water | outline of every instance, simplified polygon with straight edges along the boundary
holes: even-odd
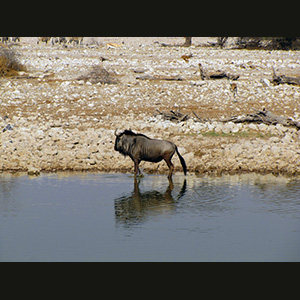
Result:
[[[300,261],[300,180],[279,177],[254,175],[227,176],[216,178],[189,176],[174,175],[172,187],[166,176],[156,175],[147,175],[135,184],[133,176],[126,174],[59,174],[43,174],[38,177],[29,177],[25,175],[0,174],[0,261]]]

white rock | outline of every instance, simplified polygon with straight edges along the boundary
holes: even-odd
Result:
[[[281,139],[282,143],[288,144],[293,142],[293,139],[291,134],[287,133],[286,134],[282,139],[282,141]]]
[[[270,85],[270,81],[266,78],[261,79],[260,81],[264,87],[269,87]]]
[[[76,158],[80,159],[84,159],[88,158],[89,154],[90,153],[86,150],[84,149],[80,149],[82,150],[77,151],[75,155]]]
[[[215,132],[218,133],[222,133],[223,131],[223,125],[222,124],[218,124],[215,128]]]
[[[200,80],[196,81],[191,81],[190,84],[196,86],[202,86],[207,84],[207,82],[203,80]]]
[[[258,129],[257,125],[251,123],[251,124],[248,125],[249,129],[255,130],[259,130]]]
[[[238,126],[234,126],[232,129],[232,132],[235,133],[239,132],[239,127]]]
[[[278,143],[282,140],[278,137],[271,137],[269,140],[270,143]]]
[[[38,175],[40,174],[40,170],[39,169],[32,166],[29,166],[27,170],[27,174],[32,176],[33,175]]]
[[[232,122],[227,122],[229,123],[225,123],[223,126],[223,130],[222,128],[223,133],[227,134],[232,132],[233,128],[234,130],[235,124]]]
[[[37,130],[35,134],[35,137],[38,139],[42,139],[46,136],[45,135],[44,131],[40,130]]]
[[[192,120],[191,118],[187,120],[186,123],[189,127],[190,126],[194,125],[194,123],[195,123],[193,119]]]
[[[62,66],[58,68],[57,67],[56,72],[59,72],[63,70],[64,68],[64,66]]]
[[[187,164],[193,163],[192,162],[194,158],[194,153],[192,152],[188,152],[190,153],[186,153],[184,156],[184,158]]]
[[[65,81],[61,83],[61,87],[65,87],[69,85],[70,85],[71,82],[69,81]]]
[[[271,146],[270,150],[271,150],[272,155],[279,156],[281,152],[281,148],[278,146]]]
[[[195,128],[197,131],[205,131],[207,128],[206,124],[202,123],[196,123]]]
[[[258,128],[260,131],[264,131],[268,130],[268,125],[261,123],[263,124],[260,124],[259,123]]]
[[[9,81],[5,83],[4,82],[3,87],[7,88],[12,86],[12,83]]]
[[[205,124],[207,128],[208,131],[213,131],[215,127],[216,126],[214,126],[208,122],[205,123]]]

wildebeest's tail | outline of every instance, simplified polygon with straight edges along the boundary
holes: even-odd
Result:
[[[183,168],[183,169],[185,176],[187,172],[187,167],[184,159],[180,154],[176,145],[176,152],[180,160],[181,164]]]

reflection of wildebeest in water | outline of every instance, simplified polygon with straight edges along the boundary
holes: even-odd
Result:
[[[180,154],[176,145],[169,141],[154,139],[152,139],[142,134],[136,134],[130,130],[126,130],[119,134],[115,133],[116,137],[114,149],[124,155],[128,155],[133,160],[135,167],[135,176],[140,173],[139,164],[142,161],[154,162],[156,163],[165,160],[169,168],[168,178],[171,178],[174,168],[174,166],[171,160],[175,152],[176,151],[181,163],[185,176],[187,169],[186,164],[184,158]]]
[[[129,196],[125,196],[115,199],[115,211],[116,221],[121,223],[128,224],[135,224],[144,220],[148,215],[160,213],[166,213],[167,211],[171,211],[175,209],[175,206],[179,199],[183,197],[186,191],[187,185],[185,178],[180,191],[175,199],[172,195],[172,191],[174,187],[172,180],[169,181],[169,185],[165,192],[161,192],[156,190],[141,192],[139,187],[140,181],[139,179],[135,178],[134,183],[134,190]]]

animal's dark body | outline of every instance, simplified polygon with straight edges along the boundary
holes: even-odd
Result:
[[[176,152],[180,160],[185,176],[187,169],[186,164],[184,158],[180,154],[176,145],[169,141],[164,140],[152,139],[142,134],[136,134],[130,130],[126,130],[119,134],[115,133],[116,137],[114,149],[124,155],[127,156],[127,155],[133,160],[135,168],[135,176],[140,172],[139,168],[139,164],[142,160],[156,163],[165,160],[169,168],[168,178],[172,177],[174,166],[171,160],[175,152]]]

